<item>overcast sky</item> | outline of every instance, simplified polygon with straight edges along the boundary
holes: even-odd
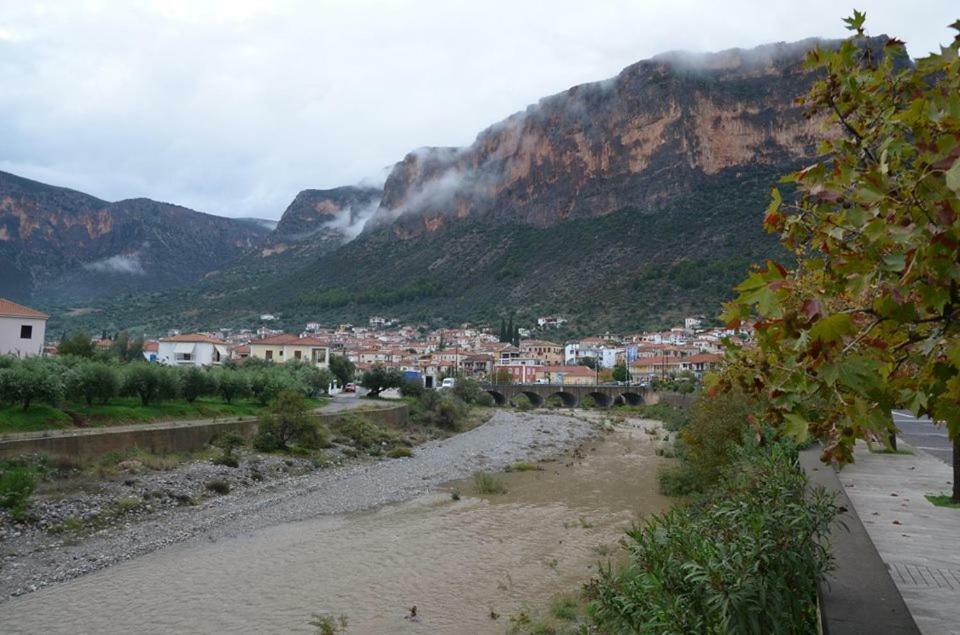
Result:
[[[417,146],[469,144],[482,128],[546,96],[576,84],[611,77],[626,65],[667,50],[708,51],[816,36],[843,37],[842,18],[851,10],[834,0],[697,1],[474,0],[364,1],[132,0],[0,0],[0,170],[84,191],[109,200],[145,196],[223,215],[277,218],[299,190],[382,180],[387,168]],[[860,0],[856,6],[867,11],[870,34],[890,33],[906,41],[913,56],[926,53],[953,36],[946,26],[960,16],[957,0]]]

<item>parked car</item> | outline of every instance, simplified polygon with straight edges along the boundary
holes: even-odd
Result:
[[[356,384],[354,383],[348,383],[343,387],[343,392],[348,393],[355,393],[356,391]]]

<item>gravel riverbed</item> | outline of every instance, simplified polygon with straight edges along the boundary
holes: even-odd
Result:
[[[189,463],[168,471],[136,475],[124,481],[124,486],[137,489],[140,498],[134,513],[116,515],[103,526],[87,532],[53,532],[42,526],[27,530],[8,525],[0,539],[0,602],[58,582],[62,582],[171,545],[191,541],[213,541],[275,525],[327,514],[356,512],[415,497],[449,481],[466,477],[479,470],[500,470],[521,459],[536,460],[558,455],[596,434],[598,427],[587,418],[568,414],[531,413],[497,410],[489,421],[467,432],[417,446],[411,458],[374,460],[360,459],[316,471],[279,457],[234,469],[204,461]],[[68,503],[47,501],[46,518],[95,514],[105,502],[92,493]],[[228,480],[232,492],[221,496],[198,498],[211,478]],[[69,505],[58,511],[55,505]],[[186,496],[192,504],[183,505]]]

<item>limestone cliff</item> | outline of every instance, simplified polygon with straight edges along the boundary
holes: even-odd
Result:
[[[709,55],[666,54],[629,66],[613,79],[581,85],[547,98],[481,132],[471,146],[464,148],[426,148],[410,153],[394,167],[385,184],[382,202],[371,228],[392,222],[397,236],[408,237],[436,229],[452,218],[483,216],[506,218],[544,228],[567,219],[597,217],[629,207],[656,206],[662,199],[691,191],[705,177],[725,171],[790,164],[813,153],[821,123],[807,119],[793,100],[805,92],[812,79],[802,66],[803,52],[817,44],[815,39],[796,43],[768,45],[748,51],[737,49]]]

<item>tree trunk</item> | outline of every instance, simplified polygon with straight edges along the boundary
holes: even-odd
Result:
[[[956,435],[953,440],[952,462],[953,472],[953,482],[952,503],[960,503],[960,435]]]

